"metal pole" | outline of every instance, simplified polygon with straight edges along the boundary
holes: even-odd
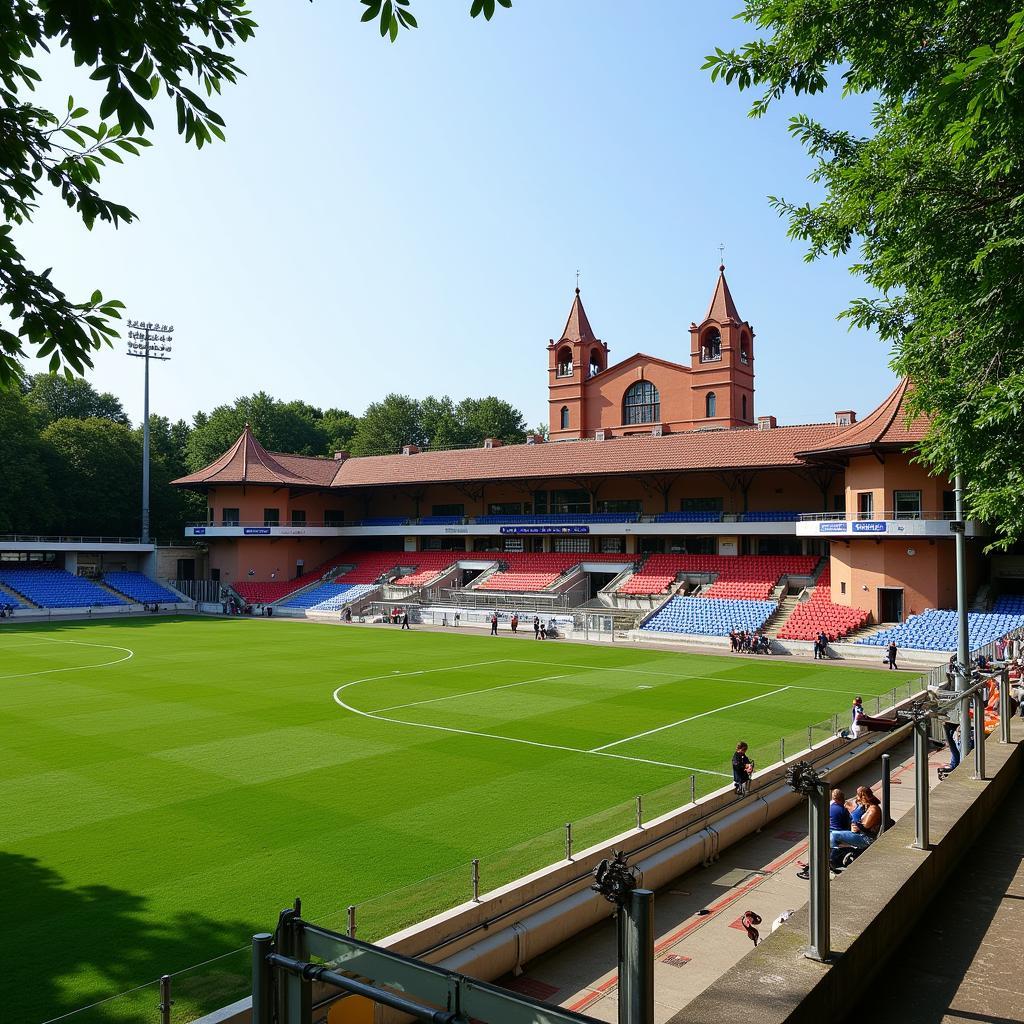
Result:
[[[565,825],[565,842],[566,860],[571,861],[572,859],[572,824],[568,822]]]
[[[472,898],[474,902],[479,902],[479,884],[480,880],[479,869],[479,859],[472,859]]]
[[[927,720],[914,721],[915,790],[915,819],[916,833],[914,847],[926,851],[929,847],[929,806],[928,749],[928,725]]]
[[[694,774],[691,774],[690,779],[690,803],[696,803],[696,778]]]
[[[256,933],[252,940],[252,1024],[271,1024],[274,1015],[273,998],[273,973],[266,959],[272,949],[273,937],[270,933]]]
[[[966,545],[964,513],[964,483],[962,473],[956,473],[954,484],[956,522],[954,526],[956,583],[958,626],[957,659],[962,669],[957,673],[956,690],[965,691],[970,686],[970,659],[967,600]],[[968,702],[965,698],[959,705],[961,725],[961,760],[965,759],[971,748],[968,708]]]
[[[141,539],[143,543],[148,543],[150,539],[150,506],[149,502],[150,486],[150,441],[149,418],[149,331],[146,335],[144,362],[144,397],[142,491],[142,510]]]
[[[654,1024],[654,991],[653,972],[654,962],[653,891],[645,889],[634,889],[620,912],[622,940],[619,982],[619,1024]]]
[[[975,771],[974,778],[978,780],[984,780],[985,776],[985,698],[983,690],[978,690],[973,694],[975,743],[974,747],[975,757]]]
[[[349,905],[347,909],[347,935],[354,938],[356,935],[356,905]]]
[[[786,758],[785,749],[785,738],[780,736],[780,762],[784,762]]]
[[[810,912],[810,945],[805,955],[809,958],[826,962],[831,958],[830,939],[830,885],[829,802],[829,791],[827,783],[820,781],[809,795],[808,804],[809,812]]]
[[[636,795],[636,829],[643,829],[643,820],[642,799],[642,795]]]
[[[813,746],[813,742],[812,727],[810,724],[807,728],[807,749],[811,749]]]
[[[1003,669],[999,678],[999,702],[1000,724],[1000,743],[1007,744],[1011,742],[1010,686],[1009,681],[1009,669]]]
[[[881,816],[880,833],[885,832],[890,815],[891,757],[886,753],[881,756],[882,766],[881,791]]]
[[[173,1005],[173,1000],[171,997],[171,975],[162,975],[159,982],[160,1001],[158,1006],[161,1024],[171,1024],[171,1008]]]

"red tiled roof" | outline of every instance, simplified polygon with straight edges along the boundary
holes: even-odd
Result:
[[[879,448],[905,448],[919,443],[927,433],[929,422],[927,416],[919,415],[908,422],[906,399],[911,387],[909,379],[903,379],[878,407],[862,421],[844,429],[827,444],[803,450],[798,454],[812,458],[816,455],[837,454],[852,454]]]
[[[348,459],[338,467],[334,487],[422,483],[500,480],[574,476],[676,472],[692,470],[785,467],[802,464],[795,452],[828,444],[843,429],[833,424],[815,424],[767,429],[743,428],[715,431],[693,431],[660,437],[621,437],[603,441],[589,440],[552,442],[536,445],[512,445],[489,449],[466,449]]]
[[[267,484],[293,486],[329,486],[339,466],[335,460],[268,452],[258,443],[247,424],[242,433],[230,449],[204,469],[173,481],[176,485],[222,484]]]

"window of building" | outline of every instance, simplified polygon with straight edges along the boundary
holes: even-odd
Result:
[[[291,510],[291,525],[296,526],[304,526],[307,520],[305,510]]]
[[[208,506],[208,513],[207,522],[211,525],[215,523],[215,514],[214,507]]]
[[[493,515],[519,515],[523,514],[523,502],[500,502],[498,503],[489,503],[488,508],[488,514]]]
[[[557,537],[553,539],[553,551],[560,553],[589,553],[590,549],[589,537]]]
[[[606,553],[613,553],[617,554],[624,552],[624,542],[622,537],[600,537],[600,551]]]
[[[278,508],[265,508],[263,514],[263,521],[265,526],[278,526],[280,522],[280,512]]]
[[[846,595],[846,581],[840,581],[840,592],[842,595]]]
[[[956,510],[955,491],[950,490],[946,491],[944,490],[942,496],[942,509],[945,517],[951,519],[955,517]]]
[[[465,515],[465,508],[463,503],[452,503],[448,504],[432,505],[431,510],[431,515],[436,516],[456,516],[461,517]]]
[[[336,527],[343,526],[345,521],[345,512],[342,510],[325,510],[324,515],[324,525]]]
[[[222,525],[227,526],[238,526],[240,521],[239,508],[225,508],[222,509]]]
[[[895,519],[917,519],[921,518],[922,491],[918,490],[894,490],[894,507]]]
[[[857,497],[857,510],[859,519],[871,519],[873,516],[873,492],[868,491],[864,492],[858,492]]]
[[[554,490],[549,492],[548,507],[550,514],[568,514],[589,513],[591,509],[590,495],[587,491],[580,489],[574,490]]]
[[[706,395],[705,404],[705,412],[706,418],[714,418],[717,414],[717,400],[715,392],[710,392]]]
[[[589,358],[589,376],[592,377],[601,372],[603,368],[601,355],[599,349],[592,349]]]
[[[750,348],[749,341],[745,336],[741,338],[740,347],[740,362],[745,365],[749,364],[750,360]]]
[[[626,390],[623,401],[623,424],[636,424],[655,423],[660,421],[660,396],[657,388],[650,381],[643,380],[635,382]]]
[[[833,511],[839,513],[845,513],[846,509],[846,497],[845,492],[841,492],[833,495]]]
[[[502,550],[506,552],[514,552],[519,553],[524,552],[525,548],[524,539],[520,538],[504,538],[502,544]]]
[[[617,500],[608,500],[598,501],[596,507],[596,512],[607,513],[614,513],[641,514],[643,511],[641,500],[629,500],[619,499]]]
[[[572,351],[569,347],[564,347],[558,351],[557,360],[556,376],[561,377],[573,376],[573,368]]]
[[[748,407],[747,396],[743,394],[742,399],[742,418],[745,422],[748,418]]]
[[[702,498],[682,498],[680,508],[684,512],[723,512],[723,497],[704,497]]]
[[[722,351],[722,344],[720,332],[716,329],[712,328],[705,335],[702,343],[700,356],[701,362],[706,362],[717,361],[721,359]]]
[[[568,429],[570,425],[570,416],[568,407],[562,406],[560,414],[560,425],[561,429]]]

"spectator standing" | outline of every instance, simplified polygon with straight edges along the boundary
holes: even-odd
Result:
[[[856,696],[851,707],[851,733],[854,739],[859,737],[861,729],[861,725],[859,720],[865,713],[861,696]]]
[[[732,758],[732,768],[735,792],[740,796],[745,796],[749,790],[749,786],[754,766],[752,760],[747,756],[748,744],[741,741],[737,746]]]
[[[491,635],[498,635],[498,616],[496,611],[491,613],[490,622],[490,631]]]
[[[818,635],[815,646],[815,657],[823,661],[826,657],[826,652],[828,644],[828,638],[822,629]]]
[[[511,630],[513,634],[517,634],[517,629],[519,622],[518,613],[513,613],[511,620]]]
[[[461,615],[460,611],[456,610],[454,614],[454,624],[457,629],[460,625],[460,619]]]
[[[887,660],[889,669],[893,670],[897,669],[896,661],[898,652],[898,648],[895,642],[890,642],[887,649]]]
[[[535,615],[533,621],[533,628],[535,636],[535,640],[540,638],[540,623],[539,616]]]
[[[401,627],[404,631],[410,629],[409,620],[408,610],[404,608],[401,621]]]

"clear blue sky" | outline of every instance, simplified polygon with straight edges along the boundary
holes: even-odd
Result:
[[[756,328],[756,411],[790,423],[828,419],[836,408],[870,411],[892,386],[886,351],[872,335],[848,332],[834,317],[863,287],[840,262],[806,263],[765,196],[812,197],[807,157],[785,132],[786,117],[805,108],[834,124],[859,127],[867,105],[832,96],[784,104],[763,120],[747,118],[750,96],[711,81],[699,68],[707,52],[748,39],[750,30],[730,18],[739,3],[624,4],[610,0],[520,0],[489,23],[468,17],[469,0],[415,0],[421,27],[392,45],[360,21],[357,0],[252,0],[259,35],[235,52],[249,75],[220,98],[229,140],[198,153],[175,135],[173,108],[159,102],[154,149],[110,174],[106,190],[142,215],[135,227],[86,231],[56,202],[20,238],[36,266],[53,266],[56,279],[76,298],[96,288],[126,301],[131,316],[175,323],[175,358],[154,371],[153,410],[178,419],[256,390],[358,412],[386,392],[500,395],[522,408],[530,424],[546,419],[546,343],[562,330],[578,270],[590,322],[618,360],[638,351],[687,362],[689,323],[703,316],[713,288],[721,241],[738,310]],[[134,422],[141,418],[141,364],[123,355],[123,344],[98,356],[92,383],[120,395]],[[50,64],[47,93],[89,101],[88,85],[72,68]]]

